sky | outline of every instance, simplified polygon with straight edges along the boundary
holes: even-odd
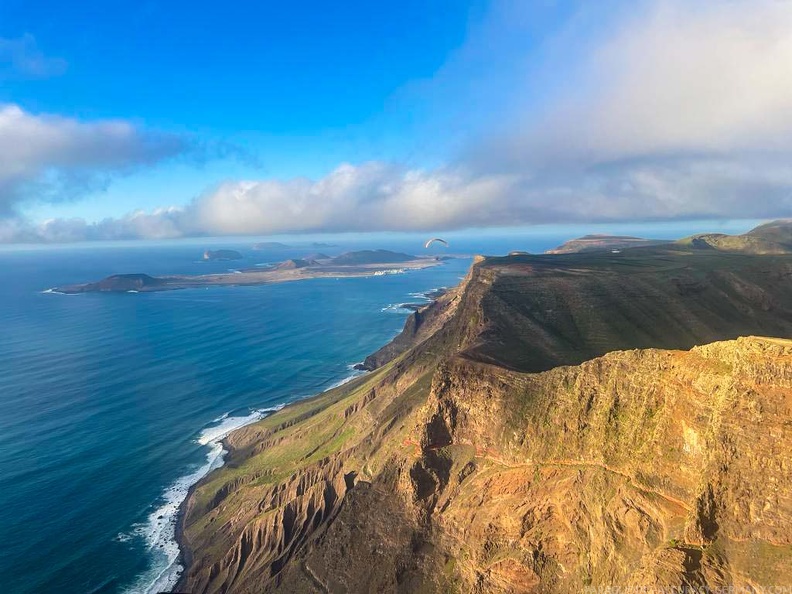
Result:
[[[75,241],[334,232],[413,231],[439,232],[466,228],[792,218],[792,2],[781,0],[494,1],[404,0],[397,2],[168,2],[4,0],[0,5],[0,243],[54,243]]]

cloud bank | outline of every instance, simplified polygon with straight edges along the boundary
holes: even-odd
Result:
[[[92,223],[57,220],[35,226],[13,219],[0,224],[0,241],[52,241],[328,231],[422,230],[541,223],[714,218],[767,218],[792,216],[792,16],[792,3],[772,0],[708,0],[698,3],[661,0],[627,5],[602,28],[609,33],[582,44],[566,79],[560,62],[554,80],[531,81],[529,74],[515,67],[512,92],[530,94],[532,85],[557,84],[551,102],[505,111],[495,127],[472,143],[462,155],[437,169],[418,169],[377,162],[341,165],[321,179],[255,180],[222,183],[186,205]],[[167,144],[151,143],[117,122],[87,128],[58,120],[40,121],[10,107],[0,112],[0,155],[21,141],[4,141],[3,120],[23,121],[43,139],[15,161],[0,164],[0,207],[11,211],[46,162],[72,171],[71,155],[80,154],[79,163],[107,167],[159,158],[168,152]],[[65,126],[69,141],[53,142],[51,136]],[[523,56],[492,56],[492,60],[512,58],[517,66],[527,63]],[[70,142],[81,150],[55,150]]]

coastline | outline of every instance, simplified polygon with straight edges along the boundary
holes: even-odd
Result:
[[[329,392],[346,387],[350,384],[367,376],[373,370],[369,369],[362,369],[358,364],[350,367],[353,373],[318,393],[298,399],[283,405],[268,414],[236,427],[225,434],[219,441],[222,448],[221,464],[211,469],[189,487],[184,498],[178,507],[175,524],[175,533],[174,538],[180,552],[174,564],[180,567],[177,580],[168,591],[179,592],[183,584],[184,577],[193,560],[193,556],[189,547],[185,546],[184,535],[185,521],[187,508],[197,487],[215,471],[223,467],[233,455],[235,450],[228,439],[232,433],[242,429],[272,415],[299,404],[303,405],[322,398]],[[406,326],[417,312],[429,307],[448,290],[444,287],[441,289],[432,289],[421,294],[426,296],[427,300],[420,309],[410,313],[405,321]],[[393,342],[393,338],[384,343],[383,347]],[[397,338],[403,331],[398,331]]]
[[[124,592],[144,592],[148,594],[172,590],[181,578],[185,566],[182,560],[184,556],[179,540],[179,536],[183,504],[188,499],[194,488],[204,477],[223,465],[229,450],[225,439],[231,432],[258,421],[280,410],[284,406],[277,406],[268,408],[250,409],[247,415],[239,416],[227,413],[215,419],[201,430],[196,441],[202,446],[208,448],[205,463],[190,473],[181,476],[167,486],[163,491],[163,503],[149,514],[146,522],[138,525],[135,533],[148,541],[150,551],[159,551],[166,556],[165,566],[153,566],[125,588]]]
[[[202,275],[178,275],[152,276],[141,273],[112,275],[96,282],[68,285],[46,289],[42,292],[71,295],[85,293],[144,293],[227,286],[253,286],[322,278],[329,279],[372,277],[394,274],[401,274],[414,270],[420,270],[443,264],[444,260],[433,257],[419,257],[409,261],[352,265],[320,265],[292,268],[252,269],[236,270],[232,272]]]

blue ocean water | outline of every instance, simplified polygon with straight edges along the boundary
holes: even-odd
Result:
[[[42,293],[48,287],[97,279],[112,273],[207,273],[277,261],[318,251],[308,243],[289,249],[253,251],[248,243],[222,243],[246,254],[244,262],[200,262],[205,244],[187,243],[87,246],[0,251],[0,584],[2,593],[145,592],[167,586],[177,552],[171,536],[173,515],[188,485],[221,460],[217,438],[228,430],[283,404],[319,392],[351,375],[350,366],[395,336],[408,313],[393,304],[416,301],[415,294],[458,283],[470,264],[469,256],[451,260],[442,266],[398,275],[336,280],[323,279],[256,287],[224,287],[145,294],[88,294],[73,296]],[[543,251],[570,237],[569,233],[522,234],[455,236],[451,250],[464,256],[475,253],[502,254],[512,250]],[[418,237],[343,240],[320,251],[332,254],[351,249],[380,247],[417,253],[423,250]]]

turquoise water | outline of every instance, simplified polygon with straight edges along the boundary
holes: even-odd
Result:
[[[317,280],[258,287],[200,289],[148,294],[90,294],[71,296],[41,293],[51,286],[94,280],[113,273],[146,272],[151,274],[217,272],[316,252],[313,247],[254,253],[248,244],[222,244],[246,253],[244,262],[200,262],[204,244],[155,246],[74,248],[0,252],[0,547],[0,593],[144,592],[167,587],[178,551],[172,539],[172,519],[188,485],[221,460],[217,440],[224,432],[289,401],[317,393],[350,376],[350,367],[398,333],[408,313],[396,305],[417,300],[415,294],[458,283],[469,267],[470,258],[455,259],[439,267],[397,275],[343,280]],[[454,252],[502,254],[512,250],[540,251],[555,246],[570,235],[515,235],[454,237]],[[321,251],[332,253],[365,247],[382,247],[415,253],[423,250],[418,238],[364,244],[347,242]]]

